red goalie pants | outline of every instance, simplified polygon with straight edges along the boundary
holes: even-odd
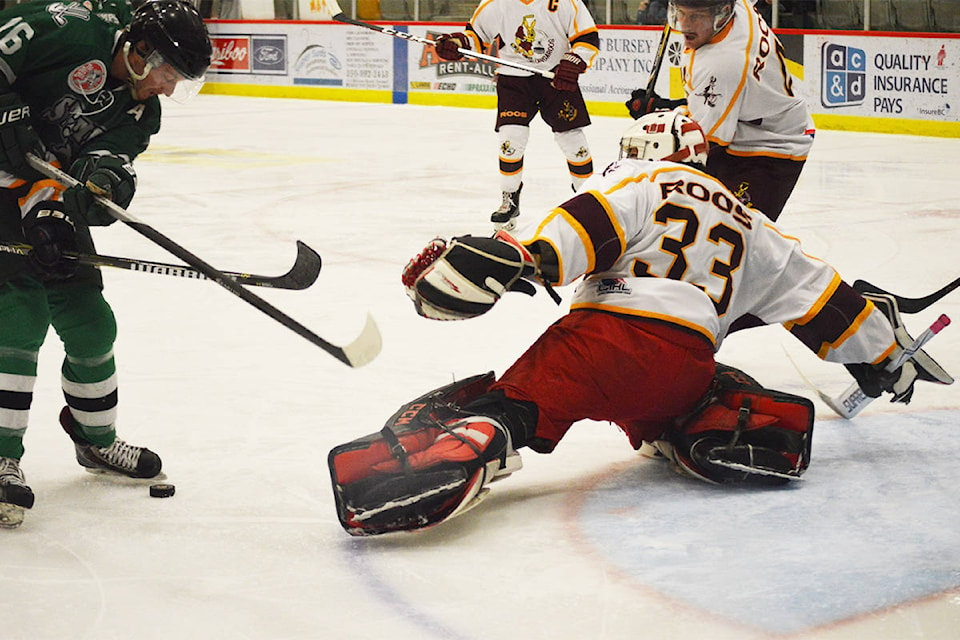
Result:
[[[643,440],[654,441],[679,417],[691,412],[708,389],[715,371],[713,347],[705,338],[670,324],[641,318],[628,318],[591,310],[575,310],[552,325],[504,374],[491,388],[502,390],[509,398],[534,402],[540,410],[535,437],[556,446],[574,422],[584,419],[614,422],[626,432],[633,447],[638,448]]]

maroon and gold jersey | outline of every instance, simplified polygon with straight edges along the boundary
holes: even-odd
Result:
[[[662,320],[706,337],[718,349],[735,319],[750,314],[769,324],[783,323],[824,359],[837,362],[879,362],[894,349],[894,336],[888,321],[872,304],[853,292],[830,265],[805,253],[797,239],[789,236],[757,211],[743,205],[717,179],[684,164],[622,159],[588,180],[576,196],[550,212],[545,218],[515,234],[528,247],[539,241],[541,255],[556,254],[559,262],[554,284],[564,285],[586,275],[574,293],[571,309],[596,309],[622,315]]]

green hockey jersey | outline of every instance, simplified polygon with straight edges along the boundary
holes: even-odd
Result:
[[[0,94],[15,94],[30,107],[33,126],[50,153],[68,170],[75,158],[94,152],[104,152],[133,159],[147,148],[150,138],[160,127],[160,102],[156,96],[140,101],[134,100],[127,84],[109,75],[122,27],[130,20],[129,8],[125,0],[96,0],[92,2],[28,2],[0,11]],[[32,190],[17,185],[23,181],[12,175],[8,167],[0,168],[0,234],[1,242],[24,242],[20,221],[23,213],[40,200],[54,195],[50,189]],[[0,253],[0,283],[26,267],[24,258]],[[92,250],[89,232],[84,227],[80,241],[82,250]]]

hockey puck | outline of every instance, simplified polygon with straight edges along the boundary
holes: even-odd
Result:
[[[175,486],[172,484],[154,484],[149,487],[149,493],[151,497],[160,498],[164,498],[173,496],[175,492]]]

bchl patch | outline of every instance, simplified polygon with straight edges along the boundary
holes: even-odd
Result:
[[[597,294],[628,294],[632,293],[632,289],[627,285],[625,280],[621,278],[605,278],[600,280],[597,286]]]
[[[74,69],[70,74],[68,80],[68,85],[71,90],[82,95],[90,95],[98,92],[105,86],[107,77],[107,72],[105,64],[99,60],[92,60],[81,65]]]

